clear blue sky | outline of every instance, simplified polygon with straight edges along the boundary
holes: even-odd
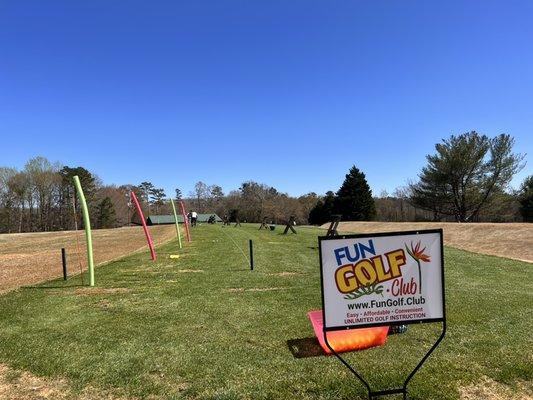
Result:
[[[507,132],[516,138],[515,151],[527,153],[528,167],[512,181],[515,188],[533,168],[533,1],[365,1],[137,1],[29,1],[7,0],[0,2],[0,165],[22,167],[28,159],[39,154],[71,166],[82,165],[99,175],[105,183],[138,183],[146,179],[170,193],[177,186],[187,195],[197,180],[221,185],[226,192],[246,180],[264,182],[293,195],[337,189],[353,163],[364,172],[375,194],[398,187],[415,178],[438,140],[473,129],[491,136]]]

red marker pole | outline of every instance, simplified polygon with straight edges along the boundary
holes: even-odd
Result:
[[[151,255],[152,260],[156,262],[156,254],[152,238],[148,230],[144,216],[144,215],[141,208],[137,198],[134,192],[132,191],[131,190],[130,195],[131,199],[135,206],[138,213],[140,217],[145,235],[147,240]]]
[[[185,228],[186,232],[187,240],[189,242],[191,242],[191,238],[190,233],[188,220],[185,211],[185,209],[183,201],[180,201],[180,207],[181,211],[184,221]]]

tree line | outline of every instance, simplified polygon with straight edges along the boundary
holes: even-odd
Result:
[[[144,181],[136,185],[131,184],[119,185],[104,185],[99,177],[82,166],[74,167],[66,166],[39,156],[29,160],[22,170],[6,167],[0,167],[0,233],[27,232],[38,232],[81,229],[83,225],[80,206],[72,181],[74,174],[79,176],[89,209],[91,224],[95,229],[119,227],[141,222],[130,201],[130,191],[135,192],[146,217],[150,215],[171,214],[172,210],[164,189],[157,187],[149,181]],[[233,220],[256,222],[265,216],[274,221],[282,222],[291,215],[295,216],[300,223],[305,223],[310,210],[319,199],[315,192],[295,198],[279,192],[275,188],[249,180],[243,183],[240,188],[225,195],[220,185],[208,185],[199,181],[187,199],[182,197],[181,189],[176,188],[173,197],[184,202],[187,210],[194,210],[200,213],[216,213],[220,216],[227,216]]]
[[[343,220],[418,221],[493,222],[515,222],[520,221],[533,222],[533,176],[527,177],[518,191],[509,190],[509,184],[514,175],[525,167],[524,155],[513,152],[514,140],[510,135],[502,134],[492,138],[473,131],[445,139],[435,145],[435,154],[426,155],[427,163],[420,173],[417,180],[395,190],[394,196],[385,192],[377,198],[373,198],[364,174],[354,166],[349,171],[342,186],[337,192],[329,191],[318,202],[311,212],[309,222],[315,224],[321,224],[331,220],[332,215],[341,215]]]
[[[89,206],[91,210],[92,225],[98,228],[115,226],[116,218],[115,205],[106,192],[108,187],[103,186],[99,178],[82,167],[72,167],[64,166],[59,163],[53,163],[43,157],[36,157],[29,160],[22,170],[6,167],[0,167],[0,232],[22,232],[68,230],[73,229],[81,223],[81,211],[72,181],[74,174],[79,176]]]
[[[195,210],[200,213],[210,213],[214,212],[222,218],[226,218],[233,222],[237,220],[244,222],[259,222],[265,218],[274,223],[286,223],[290,217],[294,216],[299,223],[307,223],[310,211],[320,198],[314,191],[298,197],[293,197],[281,192],[269,185],[252,181],[246,181],[237,189],[224,194],[221,187],[217,185],[208,185],[203,182],[196,183],[194,191],[190,193],[185,202],[188,209]]]
[[[185,199],[180,189],[176,188],[172,197],[184,201],[187,209],[203,213],[215,213],[232,221],[260,222],[264,217],[275,223],[284,223],[293,215],[299,224],[320,224],[330,221],[333,215],[341,215],[343,220],[416,221],[500,222],[533,221],[533,175],[528,176],[517,191],[510,190],[508,186],[513,176],[524,167],[524,156],[513,152],[514,139],[504,134],[491,138],[472,131],[457,136],[453,136],[435,145],[435,153],[427,156],[427,165],[422,168],[417,180],[395,190],[393,194],[383,193],[373,196],[364,173],[354,166],[348,172],[342,185],[336,192],[330,191],[322,196],[312,192],[296,197],[281,192],[269,185],[247,180],[237,189],[225,194],[220,185],[198,182]],[[0,166],[0,233],[66,230],[82,227],[81,212],[72,182],[72,176],[79,175],[91,215],[91,225],[96,228],[112,228],[140,222],[130,203],[129,194],[133,189],[139,199],[145,215],[172,213],[165,191],[148,181],[135,185],[104,185],[97,175],[80,166],[73,167],[51,162],[43,157],[35,157],[28,161],[22,170]]]

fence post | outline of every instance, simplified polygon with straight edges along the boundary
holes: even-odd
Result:
[[[253,243],[251,238],[249,241],[250,263],[250,268],[252,272],[254,268],[253,250]]]
[[[65,248],[61,248],[62,261],[63,273],[63,277],[66,282],[67,279],[67,269],[66,256],[66,252]]]

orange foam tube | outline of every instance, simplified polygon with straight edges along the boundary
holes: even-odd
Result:
[[[385,326],[381,327],[363,328],[337,331],[326,332],[328,341],[332,348],[338,353],[365,349],[382,345],[386,343],[389,327]],[[323,350],[328,354],[333,353],[324,340],[322,310],[317,310],[307,313],[313,327],[315,334]]]

